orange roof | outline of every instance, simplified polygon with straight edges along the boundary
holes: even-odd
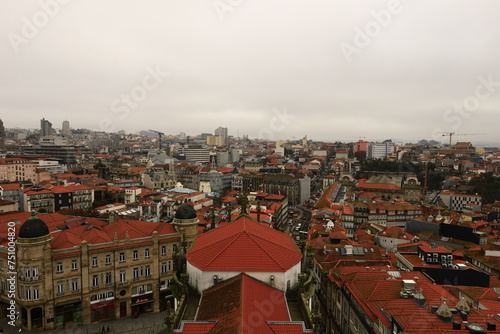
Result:
[[[244,333],[251,324],[257,333],[274,333],[269,328],[266,321],[279,321],[281,322],[290,321],[286,300],[282,292],[251,277],[241,273],[240,275],[208,290],[203,295],[196,317],[197,320],[218,320],[217,324],[209,333],[218,334]],[[272,306],[266,309],[265,320],[258,323],[250,324],[245,321],[241,321],[241,319],[251,319],[253,314],[257,312],[262,312],[262,305],[268,305],[270,301]]]
[[[187,260],[196,267],[204,271],[231,271],[254,272],[285,272],[300,262],[302,256],[292,239],[287,235],[259,223],[245,216],[241,217],[230,223],[199,236],[193,247],[186,255]]]

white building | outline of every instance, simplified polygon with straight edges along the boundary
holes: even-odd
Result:
[[[368,158],[371,159],[384,159],[390,154],[394,152],[394,146],[392,142],[385,142],[383,143],[373,143],[369,144],[368,149]]]
[[[263,282],[270,284],[283,292],[294,288],[299,284],[298,276],[300,272],[302,255],[291,238],[287,235],[255,221],[244,215],[228,224],[206,233],[199,235],[195,242],[193,247],[186,255],[189,284],[200,293],[220,282],[244,273]]]

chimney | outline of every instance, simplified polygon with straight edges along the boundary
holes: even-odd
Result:
[[[496,324],[492,322],[487,322],[487,329],[488,331],[492,330],[495,331],[496,329]]]
[[[452,329],[455,330],[461,330],[461,326],[460,322],[456,321],[453,321]]]

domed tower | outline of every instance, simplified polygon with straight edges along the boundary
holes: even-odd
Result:
[[[21,312],[20,317],[22,328],[30,331],[36,329],[53,329],[53,323],[45,320],[54,317],[53,300],[52,272],[51,251],[51,238],[47,225],[32,212],[32,216],[25,221],[20,228],[16,243],[17,249],[17,255],[16,259],[17,265],[18,282],[17,291],[17,304]]]
[[[187,203],[182,203],[178,208],[174,217],[173,223],[176,229],[181,235],[182,241],[186,241],[189,249],[192,244],[198,233],[198,225],[199,221],[195,210],[191,205]]]

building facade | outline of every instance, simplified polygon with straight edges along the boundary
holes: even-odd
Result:
[[[23,223],[13,222],[17,227],[18,234],[16,244],[18,294],[15,299],[17,307],[20,311],[19,324],[24,331],[49,330],[75,324],[86,324],[108,319],[116,319],[135,316],[147,312],[159,312],[166,309],[167,298],[171,298],[170,282],[174,272],[174,253],[178,250],[181,239],[191,242],[188,238],[194,238],[197,226],[193,229],[193,224],[183,225],[183,220],[179,218],[175,226],[167,223],[156,223],[140,221],[120,220],[110,223],[94,220],[87,220],[75,226],[68,222],[57,222],[66,226],[63,230],[51,223],[46,223],[36,216],[32,216]],[[10,301],[7,297],[7,251],[7,243],[3,242],[0,248],[0,283],[1,316],[5,318]]]

